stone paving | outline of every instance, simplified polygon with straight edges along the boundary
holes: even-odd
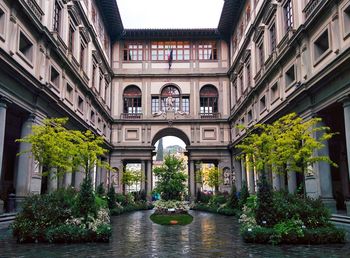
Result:
[[[350,243],[335,245],[309,246],[296,246],[290,245],[276,246],[247,244],[243,243],[239,234],[239,226],[236,218],[200,212],[190,212],[194,217],[193,223],[186,226],[163,226],[152,223],[149,218],[153,211],[142,211],[113,217],[113,238],[109,244],[73,244],[69,245],[59,244],[17,244],[8,230],[0,230],[0,257],[106,257],[226,257],[327,257],[350,257]]]

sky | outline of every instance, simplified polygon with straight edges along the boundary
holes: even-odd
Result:
[[[224,0],[116,0],[118,5],[123,24],[125,29],[134,28],[217,28],[224,2]]]

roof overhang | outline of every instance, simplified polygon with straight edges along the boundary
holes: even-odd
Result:
[[[119,10],[116,0],[96,0],[97,7],[98,7],[102,15],[104,22],[105,25],[110,36],[112,41],[114,41],[119,38],[119,37],[122,33],[124,29]]]
[[[121,37],[122,40],[170,40],[168,41],[177,40],[184,40],[207,39],[220,39],[220,32],[216,29],[125,29]]]
[[[233,32],[233,30],[237,22],[238,22],[239,16],[244,5],[246,1],[247,0],[225,0],[218,27],[218,30],[222,36],[226,39],[229,39]]]

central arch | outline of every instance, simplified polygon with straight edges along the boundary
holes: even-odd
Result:
[[[186,133],[179,129],[173,127],[170,127],[162,129],[155,134],[152,140],[152,146],[154,146],[157,141],[164,137],[169,136],[174,136],[180,138],[188,147],[190,144],[190,140]]]

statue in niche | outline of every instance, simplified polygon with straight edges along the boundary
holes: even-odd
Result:
[[[231,181],[230,183],[231,172],[230,174],[230,169],[226,167],[223,169],[224,183],[224,185],[230,185]]]
[[[170,97],[167,97],[166,102],[166,106],[168,111],[174,111],[174,98],[173,100],[172,96],[168,96]]]

